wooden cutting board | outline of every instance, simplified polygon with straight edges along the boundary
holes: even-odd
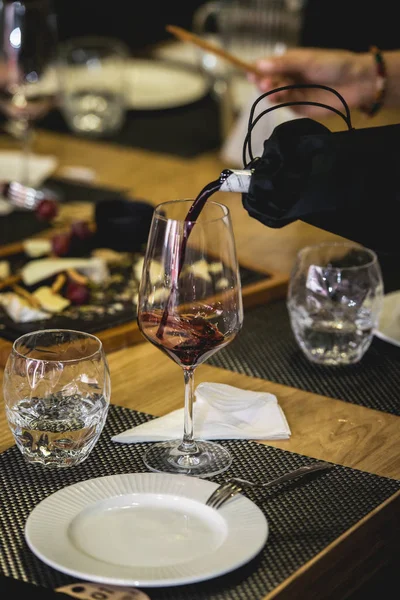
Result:
[[[288,276],[277,272],[263,273],[264,277],[257,282],[242,286],[242,290],[243,304],[245,308],[253,307],[267,302],[285,297],[287,292],[288,280]],[[134,320],[117,326],[105,328],[93,333],[102,341],[106,354],[138,343],[146,341],[139,329],[136,320]],[[1,329],[0,332],[0,367],[4,367],[12,347],[12,342],[1,337]],[[24,251],[21,243],[17,243],[9,246],[0,247],[0,258],[4,259],[13,254]],[[241,264],[241,267],[253,270],[249,265]]]

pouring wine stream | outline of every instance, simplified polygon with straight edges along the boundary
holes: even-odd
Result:
[[[217,192],[237,192],[246,193],[249,188],[253,170],[235,170],[225,169],[221,173],[218,179],[207,184],[200,192],[193,202],[185,218],[185,225],[182,242],[178,255],[178,263],[172,274],[173,283],[169,298],[161,318],[160,324],[156,334],[158,339],[162,339],[170,310],[171,301],[177,288],[177,282],[183,266],[184,262],[187,243],[190,234],[208,199]]]

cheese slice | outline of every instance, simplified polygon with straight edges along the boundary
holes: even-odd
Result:
[[[205,259],[201,259],[193,263],[189,268],[190,270],[194,275],[196,277],[204,279],[206,281],[211,281],[211,277],[209,271],[209,265]]]
[[[42,310],[34,308],[29,304],[27,300],[16,294],[11,292],[0,294],[0,304],[8,315],[13,321],[22,323],[46,319],[50,318],[50,314]]]
[[[28,257],[35,258],[42,256],[48,255],[52,252],[52,247],[51,240],[45,239],[28,239],[23,242],[23,248]]]
[[[8,261],[2,260],[4,261],[0,261],[0,280],[2,279],[6,279],[10,274],[10,265]]]
[[[34,285],[56,274],[70,269],[74,269],[82,273],[95,283],[101,283],[105,281],[109,275],[109,272],[105,261],[99,258],[91,258],[87,259],[75,258],[45,258],[31,261],[24,266],[21,271],[21,275],[23,283],[28,286]]]
[[[165,274],[165,270],[161,262],[153,260],[150,264],[149,278],[152,285],[156,285],[158,283],[163,283]],[[136,280],[139,282],[141,281],[143,269],[144,261],[144,257],[140,257],[137,261],[134,266],[134,272]]]
[[[49,286],[43,286],[34,291],[32,295],[33,295],[43,309],[51,313],[59,313],[61,312],[70,305],[70,301],[59,294],[53,291]]]

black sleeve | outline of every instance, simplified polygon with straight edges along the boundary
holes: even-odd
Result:
[[[310,119],[298,119],[284,123],[275,129],[271,137],[265,141],[263,155],[255,164],[248,194],[243,195],[243,205],[250,215],[270,227],[280,228],[298,219],[374,249],[379,253],[400,254],[400,243],[398,214],[400,203],[400,125],[393,125],[332,133],[325,127]]]

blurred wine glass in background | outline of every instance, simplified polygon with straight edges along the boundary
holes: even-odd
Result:
[[[21,141],[22,157],[19,183],[29,187],[31,182],[30,158],[33,123],[44,116],[55,104],[58,87],[56,72],[57,32],[56,19],[51,0],[0,0],[0,109],[7,121],[4,128],[12,135]]]
[[[216,0],[204,3],[194,12],[192,26],[194,33],[221,47],[241,59],[251,63],[264,56],[281,54],[289,48],[298,45],[302,28],[305,0]],[[248,82],[246,75],[212,53],[199,51],[199,67],[212,78],[214,93],[220,105],[221,111],[222,134],[223,140],[227,136],[238,113],[243,109],[252,93],[253,85]]]

